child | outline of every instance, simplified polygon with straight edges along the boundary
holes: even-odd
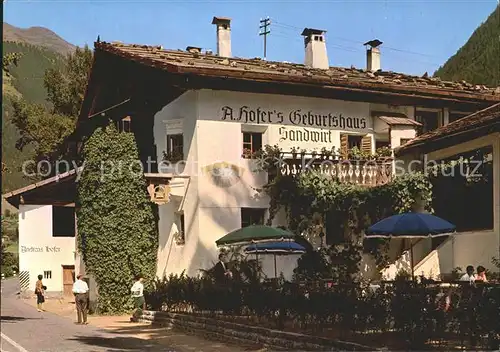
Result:
[[[486,269],[482,266],[481,265],[477,267],[477,274],[475,279],[479,281],[488,282],[487,278],[486,277]]]
[[[40,312],[45,311],[43,308],[43,304],[45,300],[44,297],[44,293],[46,289],[46,286],[44,286],[42,281],[43,277],[42,275],[38,275],[38,279],[36,283],[35,293],[37,296],[37,311]]]

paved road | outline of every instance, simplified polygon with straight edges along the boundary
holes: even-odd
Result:
[[[90,326],[76,325],[69,319],[47,312],[40,313],[17,297],[18,283],[16,279],[2,280],[1,307],[1,352],[46,352],[73,351],[77,352],[126,351],[175,351],[163,345],[157,345],[135,337],[115,334]]]

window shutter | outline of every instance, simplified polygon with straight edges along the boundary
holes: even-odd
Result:
[[[345,159],[347,157],[348,153],[348,135],[346,134],[340,134],[340,147],[341,157],[342,155]]]
[[[366,135],[362,138],[361,143],[361,151],[365,152],[366,153],[372,154],[372,136],[370,135]]]

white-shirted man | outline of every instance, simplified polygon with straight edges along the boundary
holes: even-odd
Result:
[[[82,274],[79,274],[76,281],[74,282],[72,290],[75,296],[75,303],[77,311],[77,320],[76,324],[82,324],[86,325],[87,323],[88,295],[89,288],[86,282],[82,280],[83,276]]]
[[[130,319],[131,322],[137,322],[142,314],[142,311],[145,310],[146,304],[145,306],[144,291],[144,285],[143,283],[144,279],[142,275],[135,275],[135,282],[131,288],[131,293],[134,300],[135,310],[132,315]]]

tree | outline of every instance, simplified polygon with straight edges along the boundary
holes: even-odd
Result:
[[[85,143],[83,150],[85,166],[77,186],[77,213],[79,233],[78,246],[83,258],[87,272],[95,277],[97,283],[98,295],[97,311],[104,313],[115,313],[122,312],[130,308],[130,287],[133,281],[133,276],[141,273],[151,283],[156,273],[158,238],[154,208],[154,204],[150,202],[136,144],[134,135],[130,133],[119,133],[111,122],[107,127],[98,128]]]
[[[35,145],[35,161],[47,160],[52,163],[61,155],[54,154],[61,142],[73,131],[84,97],[87,79],[92,63],[92,52],[86,45],[83,49],[77,48],[75,52],[67,55],[62,70],[49,69],[45,72],[44,85],[47,91],[49,107],[39,104],[29,103],[22,99],[13,101],[13,122],[20,132],[20,136],[15,146],[21,151],[28,145]]]
[[[3,72],[9,75],[9,67],[12,65],[17,66],[19,61],[22,56],[22,53],[14,52],[16,53],[10,53],[3,55],[2,60],[2,68]]]

